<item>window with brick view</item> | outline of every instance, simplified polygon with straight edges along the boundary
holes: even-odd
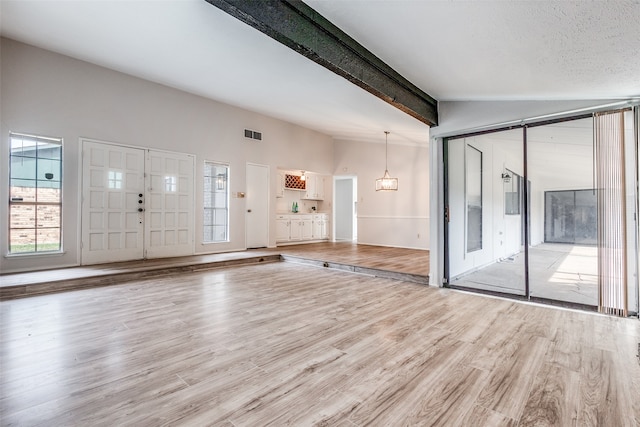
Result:
[[[61,235],[62,213],[62,139],[11,133],[10,137],[9,224],[9,254],[22,254],[60,251],[62,247]]]

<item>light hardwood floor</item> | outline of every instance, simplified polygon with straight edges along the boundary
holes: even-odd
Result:
[[[356,244],[349,242],[318,242],[320,243],[292,245],[275,248],[169,258],[140,260],[9,274],[0,274],[0,300],[109,285],[126,281],[170,274],[178,274],[237,265],[279,261],[283,257],[292,262],[301,262],[322,265],[326,262],[333,268],[352,271],[366,272],[373,275],[391,278],[398,278],[424,284],[429,284],[429,251],[403,248],[395,248]]]
[[[509,426],[635,426],[640,425],[640,364],[637,356],[640,339],[640,321],[550,308],[391,280],[289,263],[271,263],[156,278],[97,288],[0,302],[1,328],[0,424],[4,426],[156,426],[160,425],[215,426],[311,425],[344,426],[376,425]]]

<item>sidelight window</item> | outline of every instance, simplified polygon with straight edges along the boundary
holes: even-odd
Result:
[[[10,133],[10,143],[9,234],[9,254],[51,252],[61,251],[62,187],[62,139]]]
[[[229,212],[228,208],[229,196],[228,186],[229,168],[227,164],[212,162],[205,162],[204,169],[204,201],[203,242],[208,243],[225,242],[229,241]]]

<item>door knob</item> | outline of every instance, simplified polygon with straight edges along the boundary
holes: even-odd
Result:
[[[248,214],[249,213],[253,211],[250,209],[247,210]]]
[[[139,193],[139,197],[142,198],[143,196],[143,194],[141,193]]]
[[[144,202],[141,200],[139,200],[138,203],[141,204]]]
[[[138,212],[142,212],[145,210],[143,208],[139,208],[138,211]]]

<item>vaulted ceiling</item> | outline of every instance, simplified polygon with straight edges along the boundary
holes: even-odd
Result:
[[[384,140],[383,129],[392,131],[395,142],[426,143],[429,134],[425,125],[202,0],[126,1],[0,0],[0,34],[10,38],[176,88],[312,128],[339,139]],[[640,2],[623,0],[607,2],[557,1],[504,1],[306,0],[311,6],[436,100],[538,100],[627,98],[640,95]]]

